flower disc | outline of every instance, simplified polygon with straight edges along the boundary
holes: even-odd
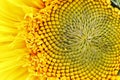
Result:
[[[88,79],[93,80],[111,79],[112,76],[117,76],[119,70],[120,62],[120,23],[120,17],[118,9],[112,7],[110,3],[105,0],[84,0],[86,1],[80,0],[57,0],[55,1],[51,1],[50,3],[46,4],[46,8],[42,9],[36,13],[31,17],[30,16],[26,18],[26,23],[25,28],[27,29],[26,38],[26,42],[27,46],[30,50],[29,62],[30,64],[30,70],[37,74],[38,76],[54,78],[57,78],[65,80],[70,80],[68,79],[77,80],[84,80]]]

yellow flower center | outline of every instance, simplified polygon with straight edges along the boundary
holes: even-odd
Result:
[[[120,23],[120,18],[119,11],[117,8],[113,8],[110,4],[109,0],[58,0],[54,0],[47,4],[46,3],[46,7],[40,10],[31,16],[27,16],[26,19],[25,30],[26,28],[26,45],[30,52],[30,54],[28,58],[30,71],[40,77],[41,76],[45,78],[46,77],[52,77],[61,79],[66,80],[73,79],[77,80],[82,79],[84,80],[89,79],[91,80],[96,79],[94,80],[108,79],[112,77],[113,76],[117,76],[119,69],[120,64],[119,60],[120,50]]]

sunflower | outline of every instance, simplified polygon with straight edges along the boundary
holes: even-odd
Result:
[[[0,3],[0,80],[120,80],[120,12],[119,8],[111,6],[111,3],[115,4],[115,0],[109,1],[111,0],[1,0]]]

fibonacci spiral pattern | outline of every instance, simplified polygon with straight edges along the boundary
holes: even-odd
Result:
[[[30,54],[28,58],[29,63],[30,71],[37,75],[38,77],[42,76],[44,78],[48,77],[53,78],[57,78],[65,80],[90,80],[102,80],[106,79],[107,80],[114,76],[117,76],[120,66],[120,19],[119,10],[112,7],[109,1],[110,0],[55,0],[48,3],[46,4],[46,8],[42,9],[36,13],[31,16],[27,16],[26,18],[26,22],[25,27],[27,31],[26,36],[26,44],[30,51]]]

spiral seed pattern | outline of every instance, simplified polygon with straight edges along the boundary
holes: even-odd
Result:
[[[26,42],[27,46],[30,50],[30,54],[28,58],[29,62],[30,70],[31,70],[38,75],[44,77],[57,78],[61,80],[88,80],[100,80],[105,79],[107,80],[114,76],[117,76],[118,72],[120,68],[120,17],[118,9],[112,7],[108,1],[106,0],[84,0],[86,1],[80,0],[59,0],[57,1],[53,1],[50,5],[49,3],[47,8],[42,12],[44,10],[41,10],[37,13],[33,15],[32,19],[26,19],[26,23],[25,28],[27,29],[26,38]]]

